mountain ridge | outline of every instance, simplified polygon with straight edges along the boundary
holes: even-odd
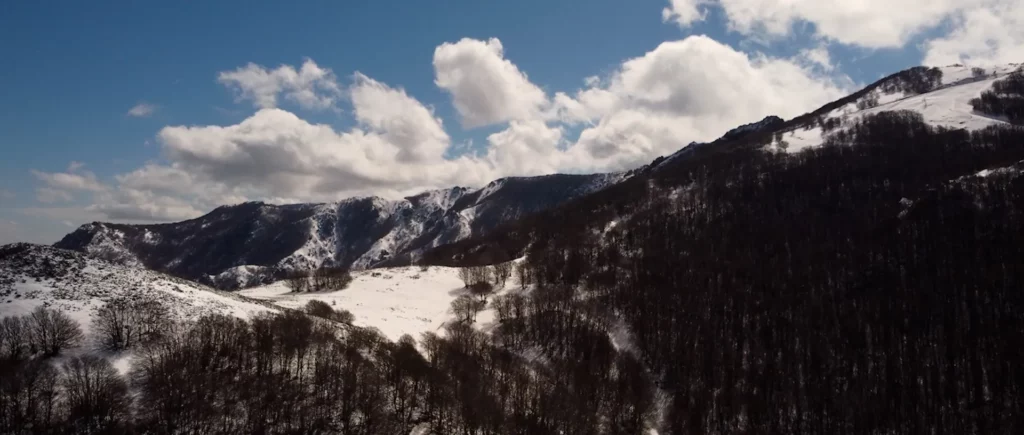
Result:
[[[141,266],[227,289],[241,288],[278,279],[293,271],[313,269],[322,265],[361,268],[415,261],[421,251],[486,232],[500,224],[547,208],[570,198],[587,194],[630,177],[632,172],[581,175],[557,174],[534,177],[509,177],[496,180],[479,189],[460,187],[432,190],[397,200],[370,196],[344,199],[336,202],[277,205],[255,202],[221,206],[200,217],[180,222],[142,225],[95,222],[83,225],[53,246],[79,251],[121,264]]]

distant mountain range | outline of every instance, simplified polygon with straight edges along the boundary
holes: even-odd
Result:
[[[629,177],[631,173],[572,175],[561,174],[533,177],[516,177],[499,179],[478,190],[460,187],[431,191],[399,200],[388,200],[376,197],[351,198],[340,202],[276,205],[254,202],[220,207],[199,218],[176,223],[148,225],[134,225],[94,222],[80,227],[57,243],[55,247],[84,252],[109,261],[144,267],[228,289],[245,287],[278,279],[293,270],[308,270],[322,265],[367,268],[390,264],[410,264],[425,250],[485,233],[499,225],[599,190]]]

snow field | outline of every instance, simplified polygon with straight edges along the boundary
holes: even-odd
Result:
[[[453,300],[466,293],[457,268],[434,266],[424,270],[416,266],[357,271],[352,273],[353,281],[345,290],[325,292],[293,293],[281,282],[243,290],[238,293],[244,296],[267,301],[285,308],[300,308],[312,300],[321,300],[336,309],[345,309],[355,316],[354,325],[375,328],[389,339],[395,341],[407,333],[418,340],[423,332],[441,333],[445,324],[454,318],[450,306]],[[476,327],[487,331],[494,319],[494,311],[489,306],[477,315]],[[515,286],[511,278],[505,288],[496,290],[495,295],[508,291]]]

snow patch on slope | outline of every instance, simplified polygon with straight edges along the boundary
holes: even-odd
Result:
[[[342,203],[335,202],[318,205],[311,217],[306,220],[308,235],[308,241],[290,255],[279,262],[277,266],[288,269],[299,269],[306,270],[318,267],[325,258],[334,258],[336,254],[336,245],[333,228],[330,228],[334,215],[340,208]]]
[[[915,95],[907,95],[902,92],[883,94],[877,88],[861,99],[878,98],[878,104],[872,108],[859,109],[855,101],[830,112],[824,116],[825,120],[836,118],[842,119],[844,125],[856,122],[862,117],[883,112],[906,110],[920,113],[927,124],[939,127],[979,130],[994,125],[1005,125],[1006,121],[975,112],[969,102],[991,87],[993,83],[1019,68],[1018,64],[1010,64],[986,69],[983,76],[975,76],[971,67],[958,65],[939,68],[943,73],[941,86],[929,92]],[[784,152],[795,153],[821,145],[824,141],[826,136],[821,128],[816,125],[808,129],[797,128],[783,133],[782,138],[788,145]],[[782,151],[776,142],[768,146],[769,150]]]
[[[143,267],[142,263],[131,251],[126,248],[125,235],[122,231],[98,223],[82,225],[85,227],[99,227],[86,249],[86,253],[96,257],[116,262],[135,267]]]
[[[0,247],[0,317],[26,314],[40,306],[58,309],[67,313],[78,322],[89,338],[93,315],[111,298],[121,296],[144,296],[160,301],[176,320],[192,320],[207,314],[223,314],[246,319],[258,313],[277,311],[270,306],[229,293],[221,292],[205,286],[152,271],[108,262],[76,252],[29,244],[14,244]]]
[[[990,88],[997,78],[991,77],[986,79],[941,88],[931,92],[914,96],[862,111],[854,115],[861,117],[886,111],[908,110],[920,113],[928,125],[975,130],[982,129],[992,125],[1003,124],[1007,122],[976,113],[970,104],[970,100],[979,96],[984,91]]]

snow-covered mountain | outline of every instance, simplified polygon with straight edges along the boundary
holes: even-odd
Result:
[[[202,217],[178,223],[147,225],[96,223],[84,225],[58,242],[55,247],[79,251],[120,264],[140,266],[207,283],[226,289],[234,289],[271,281],[292,270],[307,270],[322,265],[348,266],[357,269],[412,262],[424,250],[485,233],[499,225],[596,191],[627,178],[629,173],[584,175],[556,175],[499,179],[480,189],[454,188],[430,191],[399,200],[388,200],[376,197],[354,198],[332,203],[281,205],[250,203],[221,207]]]
[[[207,314],[222,314],[244,318],[263,312],[279,311],[275,306],[146,269],[109,262],[77,252],[45,246],[21,243],[0,246],[0,317],[23,315],[42,305],[65,312],[79,323],[88,339],[93,315],[111,298],[128,295],[156,300],[167,308],[173,319],[182,320],[195,319]]]
[[[970,100],[980,97],[983,92],[992,88],[994,82],[1021,68],[1021,64],[1008,64],[986,68],[976,68],[960,65],[930,68],[920,67],[901,72],[880,81],[867,88],[854,98],[842,99],[843,104],[816,113],[814,122],[792,123],[779,131],[786,152],[792,153],[823,144],[827,135],[842,130],[842,126],[851,124],[868,115],[891,111],[908,111],[920,113],[928,125],[957,129],[978,130],[994,125],[1008,125],[1007,120],[974,111]],[[770,146],[779,150],[778,141]]]

